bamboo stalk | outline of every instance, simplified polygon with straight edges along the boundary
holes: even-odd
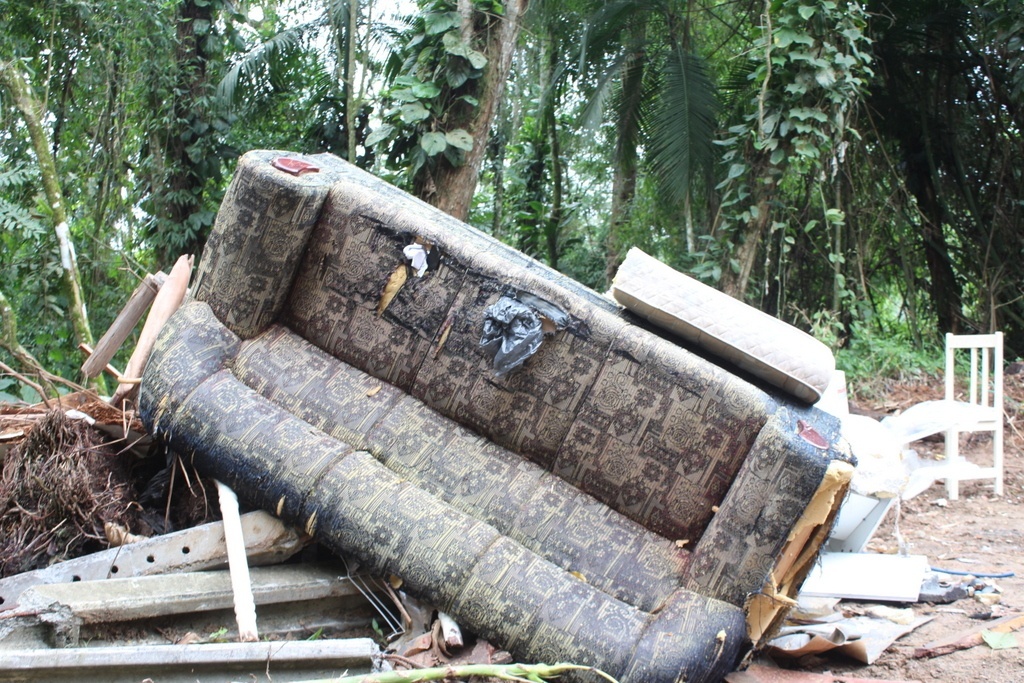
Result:
[[[128,301],[108,329],[100,339],[81,368],[87,377],[94,378],[106,369],[109,373],[110,366],[108,364],[139,321],[156,296],[167,277],[162,271],[154,275],[148,274],[132,293]]]

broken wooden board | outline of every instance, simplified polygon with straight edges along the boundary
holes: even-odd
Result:
[[[82,372],[89,378],[94,378],[103,372],[105,368],[135,327],[153,301],[167,277],[162,271],[154,275],[148,273],[132,294],[128,301],[81,367]]]
[[[178,259],[167,278],[166,282],[161,286],[153,302],[135,348],[124,370],[124,378],[129,379],[141,377],[157,336],[165,323],[181,304],[185,297],[193,266],[193,256],[183,255]],[[136,392],[138,384],[122,381],[109,401],[111,405],[122,408],[125,399]]]
[[[73,680],[77,683],[133,683],[159,675],[160,683],[194,682],[217,683],[240,680],[281,682],[336,677],[346,672],[351,675],[377,671],[380,653],[376,644],[369,638],[244,643],[220,643],[180,645],[111,646],[55,649],[9,650],[3,652],[0,668],[0,681],[29,681]]]
[[[810,597],[834,597],[856,600],[902,602],[917,602],[923,581],[929,567],[926,556],[914,555],[905,556],[868,553],[837,553],[827,552],[820,555],[819,560],[811,570],[801,588],[801,594]]]
[[[958,650],[971,648],[984,642],[983,632],[988,631],[996,633],[1009,633],[1024,627],[1024,614],[1015,614],[991,621],[934,641],[915,649],[913,658],[927,658],[944,655]]]
[[[33,586],[70,582],[103,580],[111,577],[126,578],[173,572],[202,570],[226,566],[227,558],[223,523],[214,522],[189,529],[114,548],[55,564],[48,567],[0,579],[0,613],[15,608],[22,593]],[[254,565],[276,564],[295,554],[304,545],[297,533],[269,514],[260,511],[247,514],[241,517],[249,564]]]
[[[209,571],[44,585],[32,588],[23,593],[18,611],[7,613],[12,616],[34,618],[53,628],[54,641],[67,646],[78,645],[81,626],[90,624],[123,622],[171,615],[231,609],[235,601],[229,572],[225,570]],[[363,595],[361,589],[344,576],[344,570],[332,565],[285,565],[254,568],[251,573],[253,597],[257,605],[313,601],[333,597],[354,597]]]
[[[32,588],[23,594],[19,611],[23,613],[70,615],[82,623],[96,623],[108,621],[123,621],[174,614],[233,608],[234,603],[231,579],[228,570],[209,571],[45,585]],[[336,567],[323,565],[283,565],[253,568],[251,575],[253,596],[256,604],[267,604],[359,595],[359,590]]]

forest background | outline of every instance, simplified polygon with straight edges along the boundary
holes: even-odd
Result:
[[[106,329],[144,273],[169,268],[180,253],[200,255],[238,155],[253,148],[336,153],[602,292],[630,245],[822,338],[854,380],[935,371],[941,360],[941,333],[1005,331],[1008,358],[1024,356],[1024,7],[1018,0],[867,0],[504,0],[0,0],[0,363],[0,400],[36,400],[36,394],[12,370],[50,390],[59,377],[80,380],[80,345]]]

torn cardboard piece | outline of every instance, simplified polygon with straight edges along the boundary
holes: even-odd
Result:
[[[776,638],[769,642],[768,653],[794,659],[809,655],[821,654],[834,651],[869,665],[876,661],[896,640],[931,620],[934,616],[919,617],[906,624],[894,622],[888,619],[868,616],[856,616],[829,623],[783,627]]]

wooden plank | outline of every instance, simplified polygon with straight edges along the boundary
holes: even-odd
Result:
[[[122,578],[183,571],[195,571],[225,566],[227,559],[223,523],[215,522],[58,563],[45,568],[0,579],[0,614],[17,606],[21,593],[34,586],[58,583],[99,580],[117,576]],[[249,563],[253,565],[278,563],[295,554],[304,546],[297,533],[269,514],[259,511],[241,516]]]
[[[322,667],[368,671],[374,669],[374,659],[380,654],[377,645],[370,638],[353,638],[310,641],[282,641],[247,643],[220,643],[177,645],[147,645],[18,650],[4,650],[0,681],[15,672],[27,672],[36,677],[44,672],[60,672],[71,680],[76,680],[79,673],[92,673],[96,670],[147,667],[161,667],[160,674],[164,673],[162,667],[224,667],[230,665],[256,665],[261,672],[272,664],[277,666],[307,662],[312,662]]]
[[[148,274],[133,292],[128,301],[106,332],[100,339],[91,353],[82,366],[82,371],[90,378],[96,377],[104,370],[141,318],[156,296],[160,288],[168,277],[162,271],[154,275]]]
[[[178,614],[232,609],[234,602],[230,573],[225,570],[207,571],[78,582],[37,586],[25,592],[21,598],[19,612],[38,615],[43,621],[58,626],[63,623],[90,624],[127,621]],[[252,591],[255,603],[259,605],[316,600],[332,597],[358,596],[363,594],[345,577],[343,568],[328,565],[281,565],[253,568],[251,573]]]
[[[180,305],[186,294],[192,270],[192,257],[183,255],[178,259],[166,281],[159,291],[140,334],[138,342],[124,371],[124,376],[129,379],[141,376],[160,330]],[[110,400],[111,405],[120,407],[122,402],[138,386],[134,384],[121,383]]]

